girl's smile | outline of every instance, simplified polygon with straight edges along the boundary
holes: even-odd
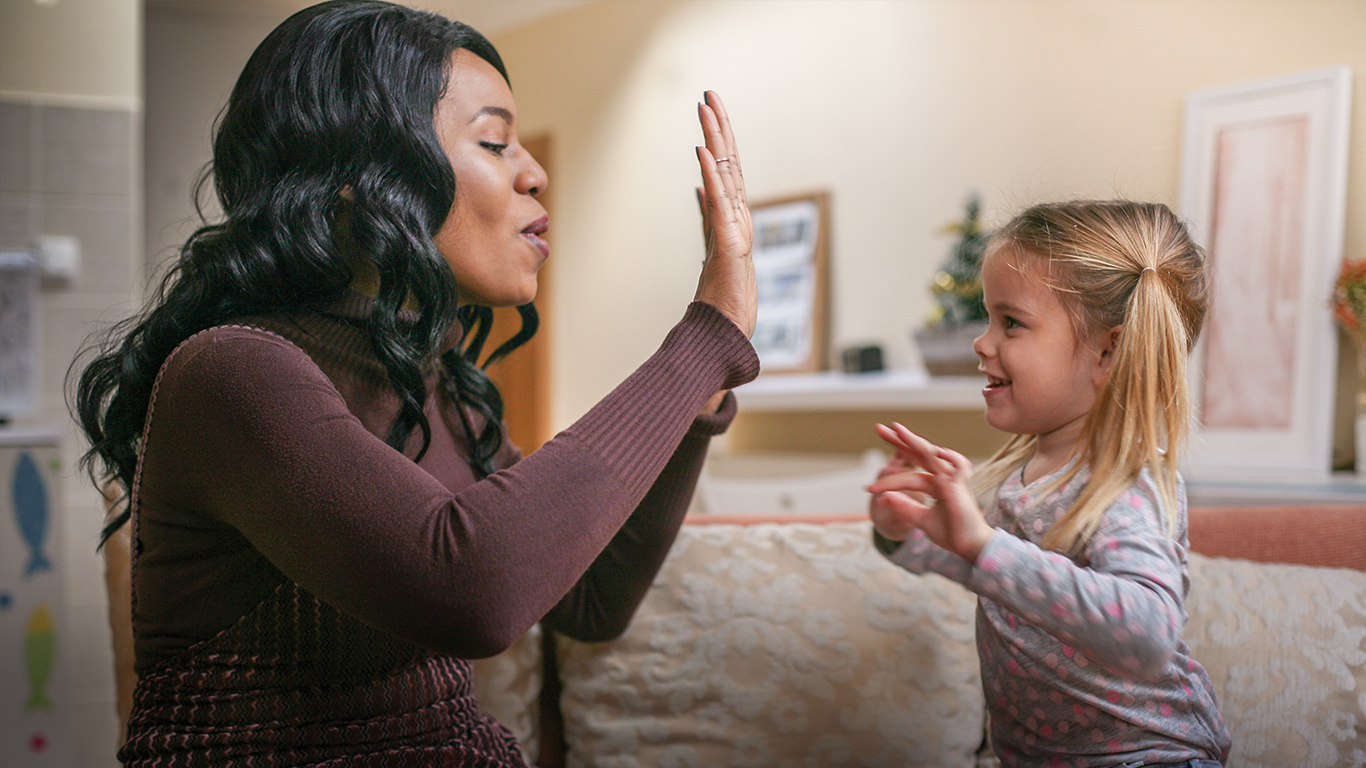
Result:
[[[1092,334],[1084,340],[1077,339],[1071,314],[1044,278],[1046,264],[1034,255],[1003,252],[985,262],[982,277],[989,320],[988,330],[973,343],[980,360],[979,369],[987,378],[984,394],[987,422],[995,428],[1016,434],[1035,435],[1039,440],[1039,456],[1070,454],[1105,376],[1109,360],[1105,334]]]

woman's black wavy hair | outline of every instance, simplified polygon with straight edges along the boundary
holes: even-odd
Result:
[[[503,440],[501,396],[477,363],[493,318],[490,307],[457,306],[454,274],[432,240],[452,209],[457,181],[433,126],[435,107],[445,91],[452,53],[461,48],[482,57],[508,79],[502,60],[489,41],[467,25],[430,13],[378,0],[332,0],[297,12],[269,34],[250,57],[217,124],[212,161],[201,174],[195,196],[211,180],[225,216],[220,223],[206,224],[190,236],[144,311],[105,331],[76,361],[91,357],[74,386],[72,410],[92,445],[81,461],[94,480],[111,476],[132,489],[140,440],[155,377],[171,350],[192,334],[237,317],[314,307],[340,296],[353,279],[349,253],[370,259],[379,276],[378,294],[366,324],[373,348],[403,404],[385,440],[400,451],[416,427],[423,433],[418,459],[430,444],[430,426],[421,408],[427,394],[422,373],[455,321],[465,324],[465,343],[440,355],[457,401],[484,417],[479,432],[465,419],[476,469],[486,475]],[[533,305],[521,306],[522,329],[485,359],[485,366],[528,340],[539,324]],[[123,509],[105,526],[102,541],[129,518],[126,496]],[[344,209],[349,238],[339,245],[337,215]],[[409,298],[416,303],[416,322],[399,316]]]

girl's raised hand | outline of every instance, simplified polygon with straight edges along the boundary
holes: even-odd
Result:
[[[994,531],[988,524],[970,488],[971,462],[956,452],[936,446],[899,424],[889,426],[878,424],[877,430],[880,437],[896,449],[896,454],[881,471],[878,478],[867,490],[874,495],[870,507],[870,515],[877,530],[891,540],[904,540],[916,529],[922,530],[932,542],[974,564],[980,551]],[[934,502],[928,504],[924,496],[930,497]]]
[[[697,149],[703,184],[698,191],[706,244],[706,255],[695,296],[696,300],[711,304],[734,322],[749,337],[754,333],[757,314],[757,295],[752,257],[753,229],[738,152],[727,113],[719,97],[712,90],[704,93],[705,101],[697,107],[706,145]]]

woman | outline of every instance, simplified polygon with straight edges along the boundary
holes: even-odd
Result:
[[[727,390],[757,375],[758,361],[748,341],[755,319],[750,220],[735,146],[724,109],[712,93],[698,109],[707,147],[698,149],[708,250],[695,301],[652,357],[587,415],[522,462],[505,437],[498,393],[476,365],[493,306],[522,306],[524,329],[495,358],[534,333],[536,272],[546,258],[545,173],[517,142],[515,105],[500,58],[487,40],[460,23],[378,0],[338,0],[301,11],[271,33],[252,56],[234,89],[217,131],[212,172],[225,220],[194,233],[149,310],[118,329],[80,378],[76,408],[93,447],[86,461],[125,483],[133,527],[133,616],[138,685],[121,759],[128,765],[522,766],[513,737],[474,708],[468,659],[497,654],[537,622],[579,639],[605,639],[623,630],[675,536],[711,436],[725,428],[735,409]]]

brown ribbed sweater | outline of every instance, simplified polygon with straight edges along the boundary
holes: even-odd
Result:
[[[380,634],[438,655],[472,659],[500,652],[540,619],[557,631],[586,640],[607,638],[622,631],[675,537],[711,437],[724,429],[735,411],[732,397],[716,416],[696,416],[709,396],[757,376],[758,360],[749,342],[731,322],[707,305],[694,303],[654,355],[585,416],[522,462],[509,444],[498,455],[499,472],[477,482],[470,467],[458,414],[432,376],[426,410],[433,433],[428,453],[416,464],[417,434],[403,456],[381,440],[398,405],[361,329],[369,301],[353,294],[322,312],[247,320],[196,334],[168,358],[154,393],[134,495],[136,526],[134,594],[135,647],[139,672],[148,679],[194,661],[214,637],[293,587]]]

